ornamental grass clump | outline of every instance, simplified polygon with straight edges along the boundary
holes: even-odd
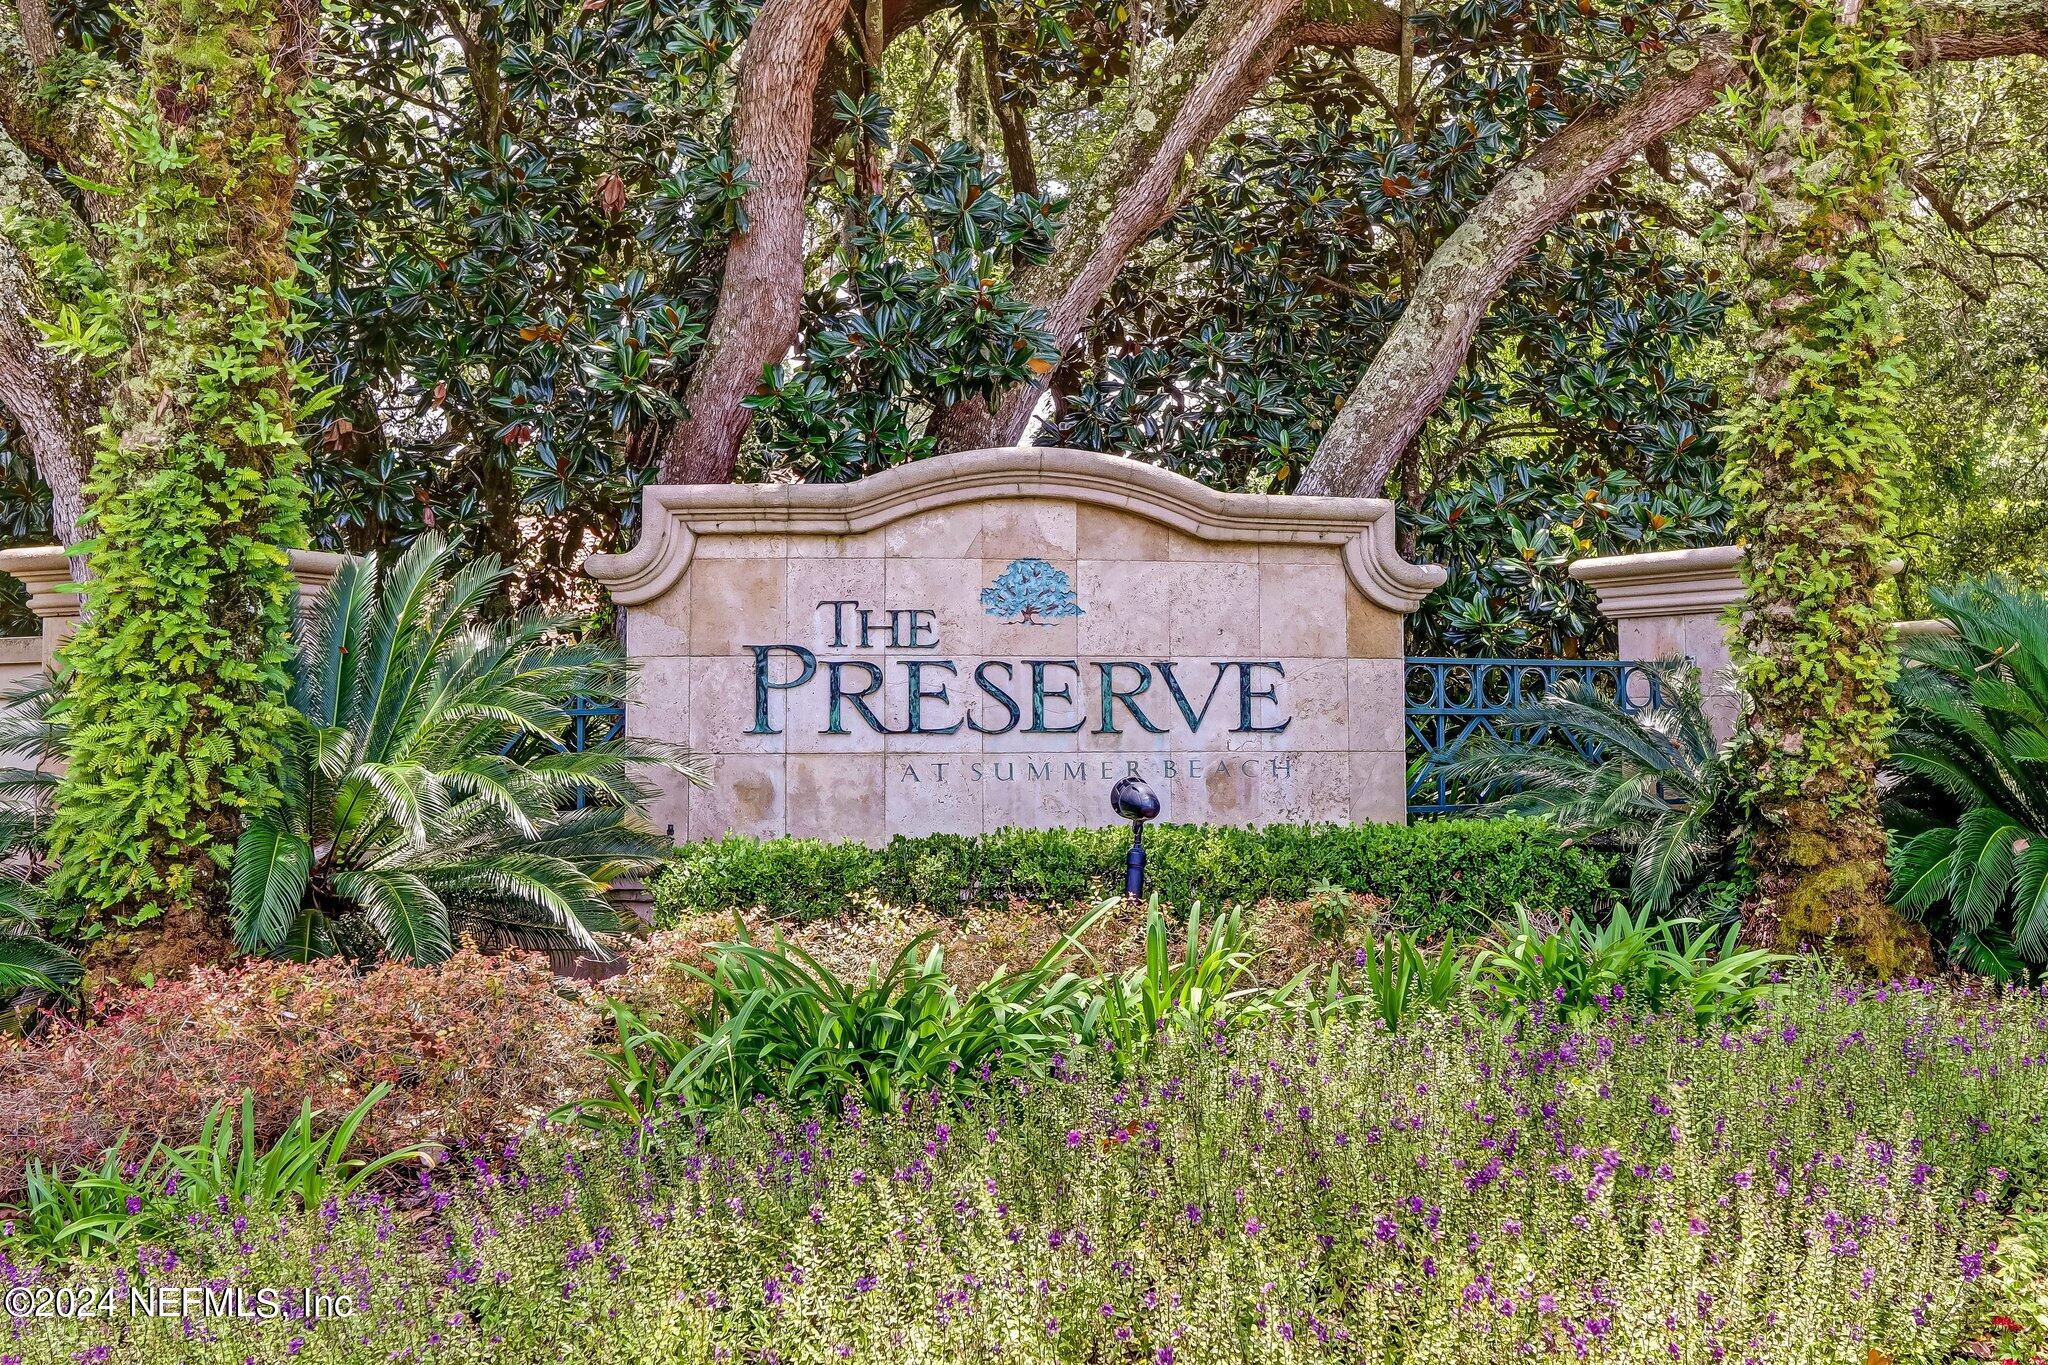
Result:
[[[1839,988],[1805,977],[1738,1028],[1707,1028],[1634,1014],[1625,1003],[1577,1023],[1540,1010],[1506,1027],[1425,1014],[1393,1034],[1377,1021],[1164,1036],[1140,1071],[1120,1079],[1085,1054],[992,1092],[803,1115],[767,1103],[664,1128],[642,1149],[556,1136],[453,1163],[405,1197],[360,1192],[306,1216],[237,1226],[227,1217],[201,1219],[175,1247],[137,1258],[133,1279],[337,1285],[353,1297],[348,1321],[240,1321],[37,1320],[18,1324],[25,1359],[155,1361],[604,1361],[1455,1362],[1543,1357],[1628,1362],[1937,1360],[1995,1330],[1998,1249],[2018,1172],[2039,1169],[2048,997],[1929,984]],[[0,1273],[32,1286],[80,1282],[14,1253]]]

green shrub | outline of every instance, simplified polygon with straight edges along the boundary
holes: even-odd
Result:
[[[1547,1013],[1583,1025],[1618,1007],[1682,1014],[1702,1025],[1741,1021],[1778,988],[1772,976],[1793,959],[1761,949],[1741,949],[1738,925],[1686,935],[1698,922],[1688,919],[1658,921],[1617,907],[1610,921],[1599,927],[1576,917],[1554,931],[1536,925],[1524,911],[1499,941],[1481,944],[1473,969],[1473,980],[1493,1012],[1507,1019],[1526,1019],[1533,1013]]]
[[[274,1216],[289,1209],[316,1210],[326,1199],[348,1197],[383,1170],[428,1154],[430,1147],[413,1144],[372,1158],[349,1155],[363,1123],[391,1088],[380,1083],[333,1126],[316,1126],[314,1105],[304,1100],[293,1123],[267,1148],[260,1141],[253,1094],[244,1091],[238,1111],[219,1105],[207,1112],[195,1141],[174,1147],[159,1144],[141,1161],[124,1160],[120,1143],[107,1151],[97,1169],[79,1168],[68,1180],[32,1161],[24,1178],[25,1201],[17,1235],[38,1252],[53,1257],[80,1255],[145,1241],[163,1243],[183,1225],[199,1221],[215,1211]]]
[[[682,967],[709,988],[709,1004],[693,1039],[681,1039],[649,1026],[622,1005],[611,1006],[619,1044],[595,1052],[608,1073],[606,1093],[563,1107],[556,1116],[621,1138],[641,1134],[663,1113],[695,1112],[771,1095],[801,1107],[837,1107],[850,1094],[871,1110],[890,1112],[904,1095],[1045,1072],[1047,1059],[1100,1027],[1112,1034],[1138,1007],[1127,1003],[1137,994],[1151,1007],[1162,994],[1146,988],[1169,974],[1162,917],[1154,906],[1148,939],[1158,970],[1099,983],[1101,1006],[1072,968],[1082,956],[1077,939],[1115,906],[1111,901],[1090,912],[1034,964],[1017,973],[1001,973],[964,996],[946,975],[943,951],[929,930],[904,944],[887,966],[846,978],[779,934],[765,946],[745,937],[713,947],[711,972]],[[1212,988],[1189,1006],[1224,1004],[1211,971],[1197,982]],[[1198,957],[1190,948],[1190,974]]]
[[[1505,818],[1396,825],[1230,827],[1160,824],[1146,833],[1150,884],[1170,903],[1244,904],[1266,899],[1303,900],[1324,886],[1379,898],[1397,921],[1425,932],[1478,929],[1522,906],[1539,911],[1601,908],[1611,899],[1610,860],[1574,847],[1536,820]],[[685,914],[761,908],[772,918],[806,920],[846,914],[874,901],[954,916],[973,906],[999,906],[1014,897],[1047,904],[1074,904],[1119,892],[1130,834],[1121,828],[1039,830],[1006,829],[980,836],[900,836],[879,850],[849,842],[733,837],[683,847],[653,883],[658,923],[671,924]]]
[[[701,781],[701,771],[671,747],[621,737],[572,747],[563,741],[573,698],[617,700],[631,682],[626,659],[610,644],[561,641],[575,622],[532,614],[493,620],[487,612],[509,573],[489,555],[458,568],[449,542],[426,534],[388,568],[369,555],[347,560],[298,634],[282,742],[281,799],[248,819],[235,851],[229,898],[236,941],[244,951],[300,959],[334,954],[439,963],[468,935],[482,943],[605,954],[602,941],[621,927],[604,895],[617,876],[652,866],[670,843],[647,825],[640,808],[651,792],[635,773],[661,763]]]

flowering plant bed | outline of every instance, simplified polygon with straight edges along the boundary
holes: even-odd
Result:
[[[803,1116],[767,1104],[663,1126],[628,1146],[555,1132],[454,1160],[405,1188],[256,1222],[227,1209],[176,1244],[61,1268],[32,1264],[16,1249],[0,1267],[10,1285],[103,1287],[110,1282],[326,1287],[349,1296],[348,1319],[156,1318],[16,1319],[8,1352],[24,1361],[545,1360],[1224,1361],[1565,1359],[1795,1362],[1945,1359],[1995,1341],[2009,1312],[1998,1246],[2024,1179],[2042,1160],[2048,997],[1927,984],[1858,989],[1805,978],[1742,1026],[1724,1031],[1612,1013],[1574,1026],[1540,1017],[1512,1024],[1429,1015],[1393,1033],[1375,1024],[1272,1025],[1162,1043],[1124,1080],[1103,1057],[1063,1058],[1045,1081],[1019,1081],[967,1100],[907,1101],[896,1111]]]

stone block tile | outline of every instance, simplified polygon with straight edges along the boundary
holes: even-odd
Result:
[[[856,839],[872,843],[885,842],[888,832],[884,779],[887,760],[881,753],[851,754],[792,754],[786,762],[786,829],[789,836],[828,839]]]
[[[876,614],[883,608],[885,597],[884,561],[879,558],[792,558],[788,560],[784,623],[787,631],[780,639],[803,644],[817,651],[847,652],[864,648],[860,640],[858,608],[826,604],[856,602]],[[835,630],[840,642],[835,644]]]
[[[698,753],[783,753],[788,725],[788,689],[769,688],[763,716],[756,690],[755,666],[751,656],[716,656],[691,659],[687,736],[688,745]],[[769,681],[789,681],[800,674],[800,664],[790,656],[779,655],[770,659]],[[752,733],[758,719],[765,719],[768,733]]]
[[[1077,622],[1077,649],[1096,656],[1161,655],[1169,646],[1170,624],[1176,610],[1170,566],[1162,560],[1091,559],[1085,556],[1078,561],[1076,590],[1085,613]]]
[[[887,737],[864,718],[854,698],[879,681],[870,694],[860,698],[881,727],[890,725],[886,692],[891,685],[888,656],[878,650],[862,651],[821,649],[812,679],[803,686],[783,692],[785,751],[792,754],[881,754]],[[833,684],[836,676],[840,693],[838,722],[843,733],[831,733]]]
[[[1347,662],[1349,685],[1349,722],[1347,748],[1364,751],[1401,750],[1405,743],[1405,665],[1400,659],[1352,659]]]
[[[1173,655],[1218,658],[1246,658],[1259,650],[1257,568],[1249,563],[1170,564],[1165,571],[1174,608],[1169,622],[1168,649]]]
[[[1345,608],[1347,651],[1352,657],[1399,658],[1405,656],[1405,621],[1401,615],[1379,606],[1348,585]]]
[[[784,757],[780,754],[725,753],[712,759],[709,786],[692,792],[688,807],[689,838],[700,840],[732,833],[774,838],[785,833]]]
[[[1259,651],[1267,657],[1335,657],[1347,654],[1347,621],[1345,599],[1350,590],[1341,564],[1332,559],[1307,563],[1261,563],[1258,572]]]
[[[699,534],[692,551],[693,569],[695,561],[715,559],[785,559],[790,553],[791,537],[783,534],[765,533],[748,531],[740,534]]]
[[[979,558],[1008,560],[1020,557],[1071,559],[1077,555],[1078,529],[1077,507],[1073,502],[1035,498],[1007,498],[985,502],[982,507],[982,527],[978,545]]]
[[[627,703],[627,732],[631,735],[668,742],[688,742],[689,736],[690,695],[692,662],[689,658],[660,657],[645,660],[640,667]]]
[[[976,833],[982,830],[982,785],[972,780],[966,765],[974,760],[959,754],[884,755],[885,810],[888,830],[893,834]]]
[[[1084,504],[1076,509],[1076,552],[1081,558],[1114,561],[1163,562],[1170,558],[1170,545],[1185,535],[1150,518],[1110,508]]]
[[[786,557],[706,560],[693,563],[685,579],[690,593],[690,645],[695,656],[737,655],[749,644],[782,642],[788,639]]]
[[[980,557],[984,504],[972,502],[955,504],[918,513],[889,525],[880,532],[886,554],[892,557],[963,559]]]
[[[982,576],[982,562],[977,559],[886,559],[883,603],[889,610],[930,612],[916,632],[919,641],[931,644],[914,652],[941,657],[979,656],[986,653],[983,642],[986,619],[979,594],[986,580]],[[907,646],[911,622],[905,616],[900,638]],[[871,647],[893,648],[878,635],[871,640]]]
[[[1351,771],[1351,820],[1355,823],[1406,823],[1406,767],[1404,750],[1397,749],[1377,752],[1355,752],[1348,755]]]

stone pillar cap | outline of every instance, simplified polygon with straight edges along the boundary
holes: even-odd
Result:
[[[1570,564],[1568,574],[1596,589],[1602,613],[1612,619],[1692,614],[1718,610],[1739,598],[1742,592],[1739,569],[1743,548],[1737,545],[1715,545],[1654,552],[1584,558]]]
[[[62,546],[25,546],[0,550],[0,572],[19,579],[29,591],[28,605],[40,619],[75,618],[80,614],[81,594],[70,586],[70,564]],[[348,557],[337,553],[313,550],[292,550],[288,552],[290,568],[308,605],[319,598]]]

